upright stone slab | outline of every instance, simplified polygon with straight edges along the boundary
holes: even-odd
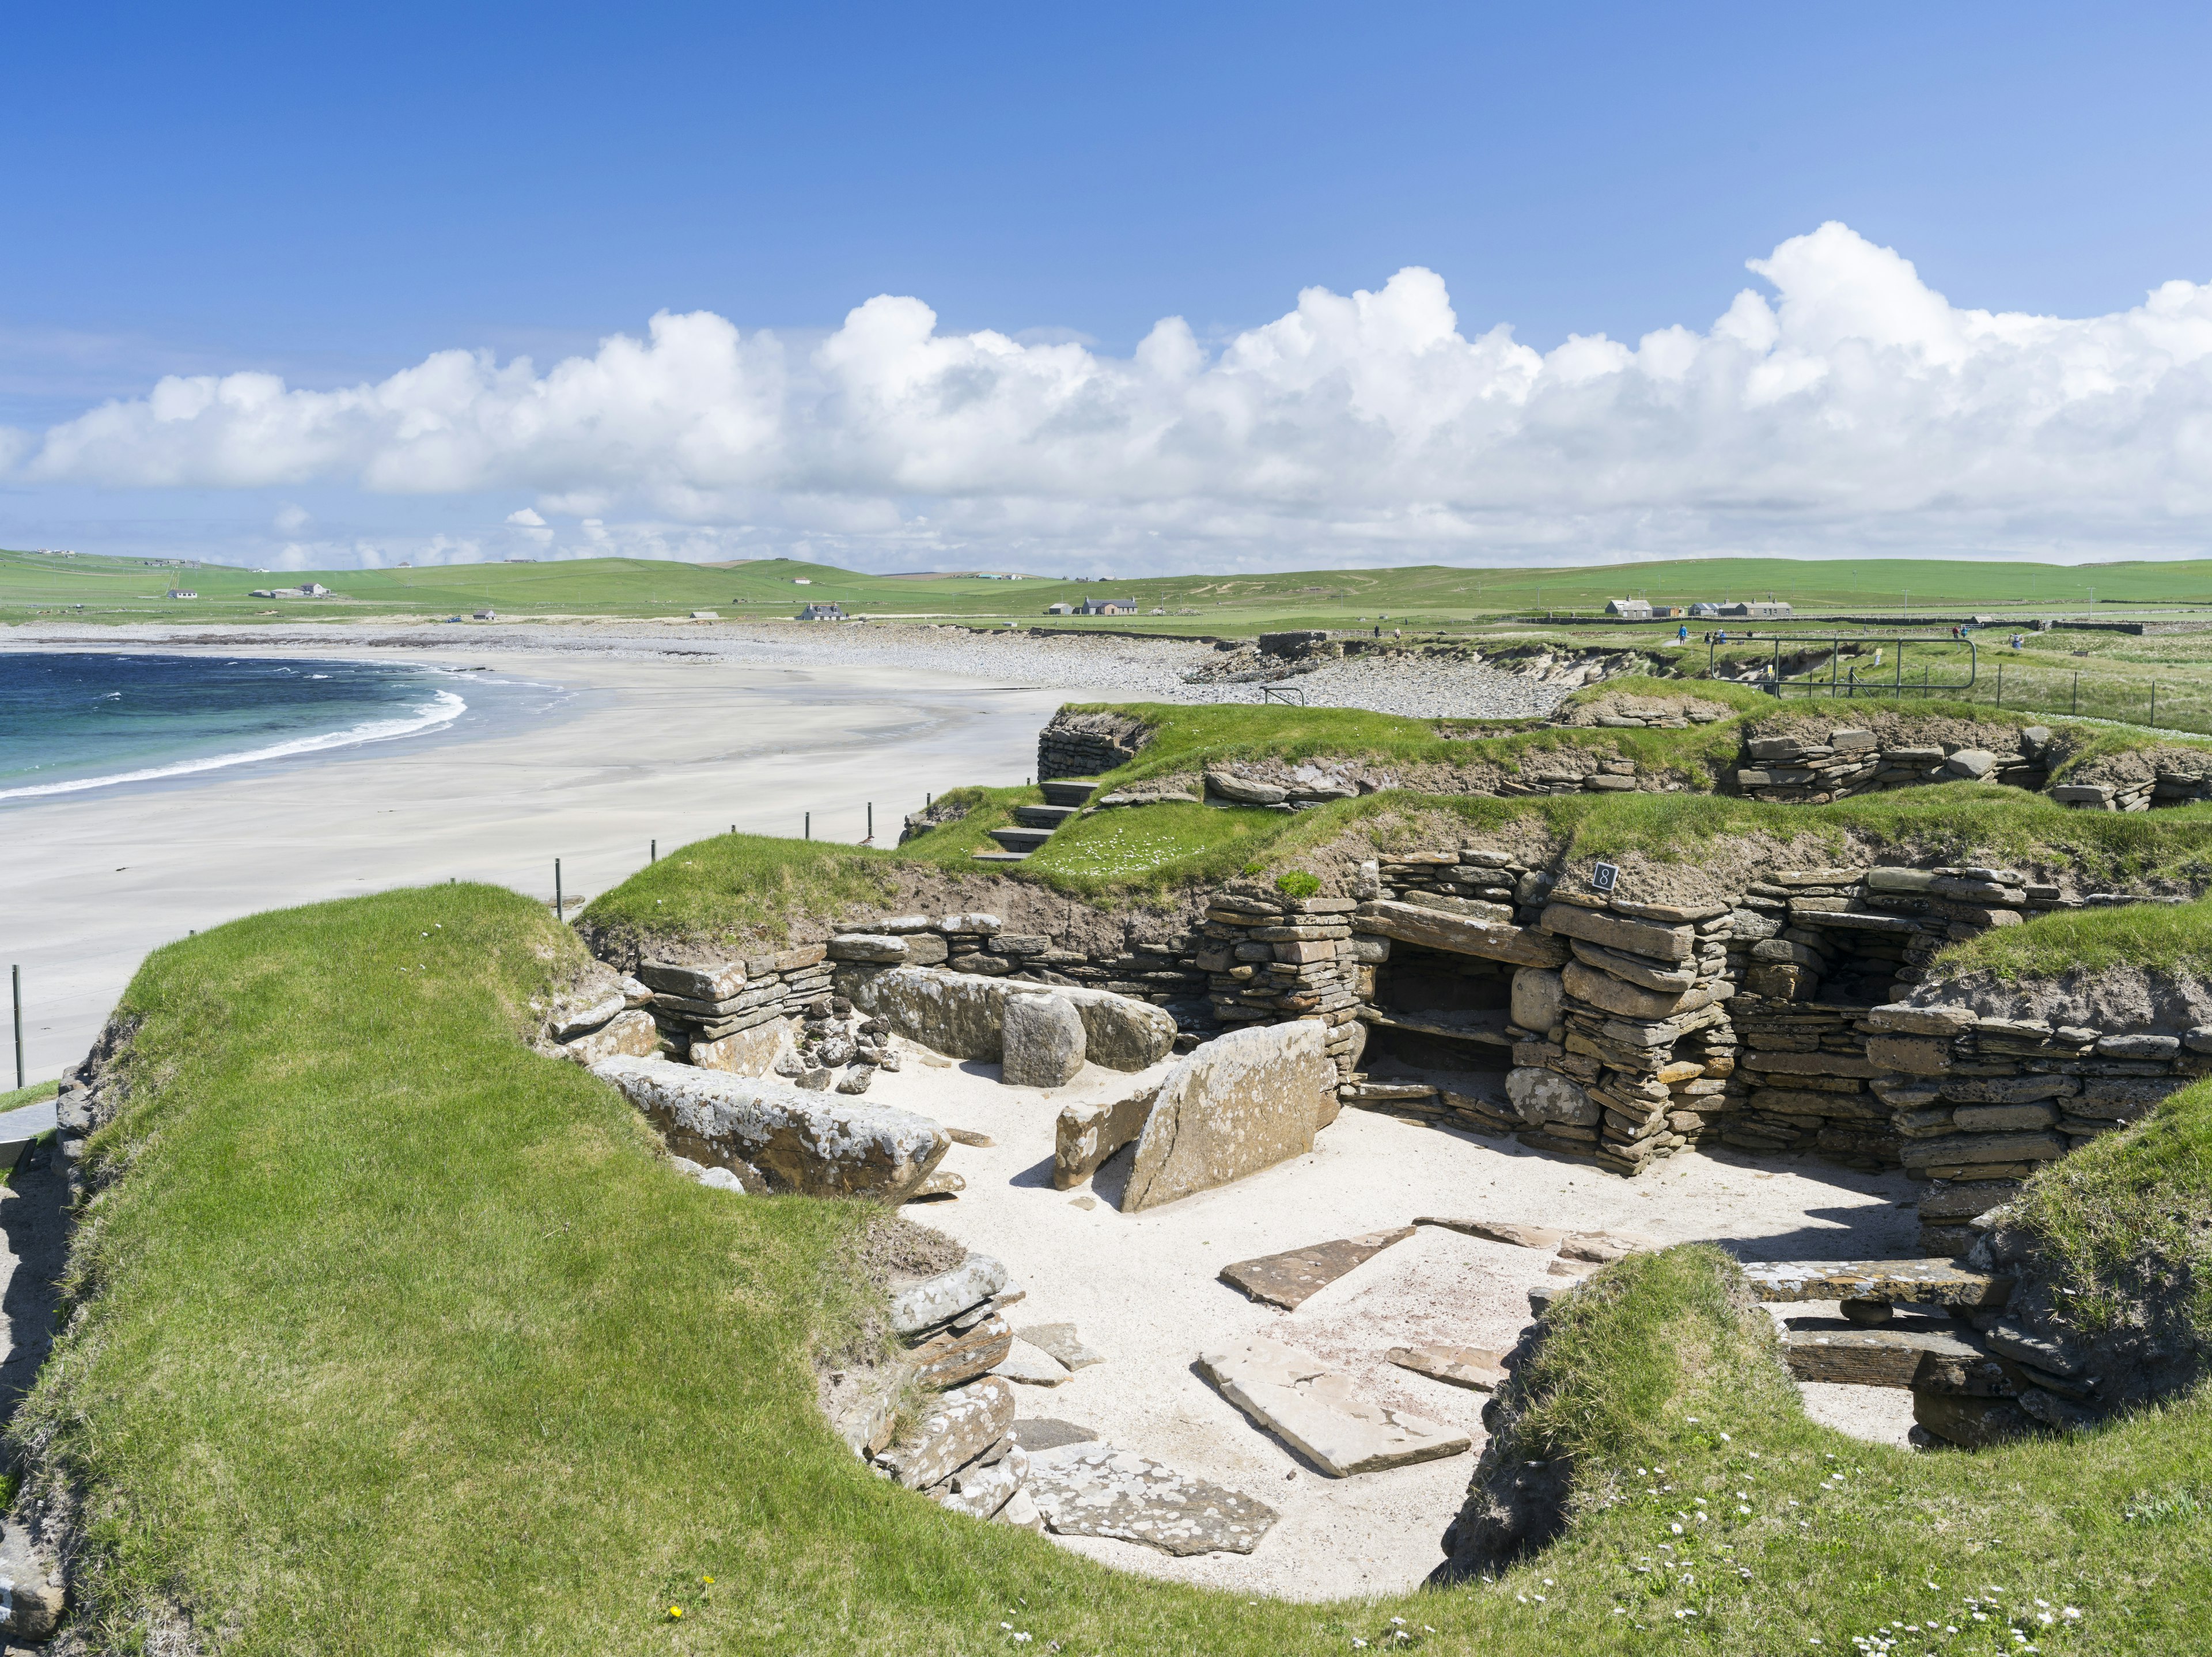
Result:
[[[854,976],[848,990],[857,1006],[888,1022],[897,1033],[951,1057],[998,1063],[1004,1056],[1006,1006],[1012,997],[1041,993],[1037,985],[930,967],[897,966]],[[1173,1017],[1159,1007],[1109,992],[1084,988],[1061,988],[1051,993],[1073,1008],[1084,1025],[1087,1057],[1102,1066],[1125,1071],[1142,1070],[1164,1058],[1171,1050],[1177,1028]]]
[[[1237,1031],[1197,1047],[1168,1074],[1146,1123],[1121,1207],[1135,1212],[1234,1181],[1311,1149],[1324,1094],[1334,1091],[1337,1074],[1326,1052],[1326,1030],[1318,1021],[1301,1020]]]
[[[1524,967],[1514,973],[1510,993],[1510,1015],[1514,1024],[1540,1035],[1560,1023],[1564,1008],[1561,972],[1547,968]]]
[[[743,1076],[758,1077],[769,1074],[781,1050],[786,1031],[785,1021],[779,1019],[712,1041],[693,1040],[690,1049],[690,1061],[695,1067],[720,1070]]]
[[[1081,1017],[1071,1003],[1058,995],[1037,994],[1012,996],[1006,1002],[1003,1022],[1002,1081],[1008,1085],[1048,1087],[1062,1087],[1083,1069],[1087,1050],[1086,1033]]]
[[[1063,1107],[1056,1118],[1054,1179],[1056,1189],[1069,1190],[1087,1179],[1113,1154],[1139,1137],[1160,1088],[1156,1083],[1117,1100],[1073,1104]]]
[[[662,1036],[649,1013],[634,1009],[622,1012],[601,1027],[565,1044],[562,1051],[577,1063],[593,1068],[602,1062],[620,1057],[643,1057],[659,1052]]]

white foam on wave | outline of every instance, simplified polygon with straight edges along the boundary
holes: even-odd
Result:
[[[0,789],[0,801],[64,794],[120,784],[155,780],[407,736],[449,724],[467,710],[466,701],[454,691],[441,690],[407,716],[368,722],[345,729],[297,738],[258,749],[214,755],[130,772]]]

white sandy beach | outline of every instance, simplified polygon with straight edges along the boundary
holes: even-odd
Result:
[[[552,637],[540,649],[507,632],[496,649],[370,645],[337,635],[313,644],[231,644],[222,653],[489,663],[499,676],[565,687],[556,707],[529,727],[473,734],[469,722],[442,733],[146,783],[0,804],[9,874],[0,953],[23,969],[29,1078],[48,1080],[82,1058],[143,955],[163,942],[255,911],[453,877],[494,881],[551,900],[556,856],[570,899],[602,891],[644,864],[654,838],[664,850],[726,829],[798,837],[811,810],[817,838],[860,841],[872,801],[878,844],[895,844],[902,815],[951,783],[1018,784],[1034,771],[1036,734],[1067,690],[891,665],[766,667],[741,658],[667,655],[665,639]],[[19,630],[9,648],[82,649]],[[130,649],[155,643],[133,629]]]
[[[401,622],[255,628],[27,624],[9,631],[0,650],[105,650],[395,661],[489,667],[489,677],[561,687],[528,726],[474,711],[448,730],[319,754],[35,800],[0,801],[9,876],[0,951],[24,971],[29,1078],[48,1080],[81,1058],[146,951],[177,936],[258,911],[454,877],[497,881],[551,900],[556,856],[570,899],[615,885],[646,861],[653,840],[666,849],[724,830],[799,836],[811,810],[816,838],[861,840],[872,801],[878,844],[895,844],[902,819],[931,792],[961,784],[1013,785],[1033,774],[1036,732],[1063,700],[1256,701],[1252,685],[1184,685],[1183,673],[1214,654],[1205,643],[896,625],[860,628],[583,620],[453,628]],[[1472,663],[1399,675],[1380,664],[1343,663],[1305,681],[1316,701],[1427,714],[1540,712],[1566,692]],[[514,696],[495,686],[473,699],[503,705]]]

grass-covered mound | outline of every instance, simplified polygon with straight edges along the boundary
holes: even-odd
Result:
[[[1741,1311],[1717,1255],[1685,1249],[1612,1267],[1565,1317],[1530,1380],[1538,1400],[1518,1430],[1574,1458],[1574,1520],[1556,1546],[1494,1581],[1354,1605],[1262,1604],[1113,1574],[1027,1534],[961,1520],[870,1476],[817,1416],[809,1352],[849,1338],[859,1292],[853,1259],[873,1209],[805,1198],[732,1198],[680,1179],[611,1089],[520,1044],[523,1006],[575,950],[538,906],[493,888],[443,886],[258,917],[157,951],[129,988],[128,1103],[94,1142],[103,1188],[78,1239],[70,1279],[78,1311],[22,1416],[34,1501],[66,1490],[77,1505],[79,1628],[96,1649],[171,1649],[155,1634],[188,1621],[203,1650],[241,1654],[1000,1652],[1174,1652],[1258,1657],[1380,1647],[1397,1619],[1431,1650],[1530,1657],[1686,1648],[1734,1654],[1838,1649],[1886,1627],[1960,1630],[1897,1650],[2010,1651],[2014,1623],[2045,1653],[2191,1650],[2211,1578],[2212,1422],[2194,1398],[2070,1443],[1919,1458],[1859,1444],[1808,1422],[1778,1377],[1763,1314]]]
[[[1484,833],[1533,823],[1569,859],[1643,853],[1665,862],[1694,859],[1726,838],[1823,845],[1838,857],[1853,844],[1911,859],[2027,862],[2074,871],[2077,882],[2196,892],[2212,882],[2212,806],[2127,814],[2071,811],[2016,788],[1959,783],[1863,795],[1825,807],[1762,802],[1711,791],[1749,732],[1813,714],[1849,720],[1851,704],[1785,703],[1739,686],[1625,679],[1578,691],[1569,705],[1686,695],[1735,708],[1732,717],[1686,728],[1535,728],[1480,737],[1455,734],[1500,722],[1414,719],[1346,709],[1259,705],[1097,704],[1077,711],[1118,713],[1146,726],[1148,740],[1132,762],[1103,777],[1101,793],[1195,777],[1207,767],[1345,760],[1402,774],[1400,786],[1296,813],[1167,802],[1102,811],[1073,819],[1019,865],[978,864],[972,854],[996,849],[988,831],[1012,823],[1016,807],[1042,802],[1040,789],[963,788],[939,797],[963,813],[902,846],[874,848],[726,835],[685,847],[593,900],[583,915],[590,935],[627,946],[640,940],[781,940],[794,917],[852,917],[898,901],[933,877],[990,874],[1103,903],[1157,898],[1240,875],[1313,868],[1332,849],[1364,838],[1384,849],[1431,850],[1439,833]],[[1683,785],[1677,792],[1505,797],[1451,792],[1455,771],[1516,772],[1523,759],[1568,746],[1617,753]],[[1905,707],[1932,720],[2029,722],[2030,716],[1941,701]],[[2064,742],[2091,740],[2090,727],[2060,731]]]
[[[2192,1344],[2199,1354],[2212,1355],[2212,1079],[2169,1097],[2144,1121],[2121,1133],[2096,1139],[2039,1173],[2014,1203],[2012,1225],[2033,1241],[2039,1275],[2047,1279],[2075,1325],[2092,1338],[2124,1338],[2130,1330]]]
[[[2212,899],[2181,905],[2136,905],[2057,912],[2027,926],[1996,929],[1946,949],[1933,966],[1939,979],[1984,973],[2006,984],[2059,978],[2070,971],[2092,976],[2125,967],[2174,977],[2212,978]],[[2193,847],[2188,869],[2195,873],[2203,853]],[[2106,819],[2114,822],[2141,822],[2144,814]]]
[[[1391,789],[1294,813],[1172,803],[1112,809],[1072,820],[1023,863],[978,864],[969,854],[991,846],[985,832],[1042,796],[1035,789],[975,790],[970,815],[900,848],[871,849],[748,836],[719,836],[681,848],[592,900],[580,923],[613,947],[681,940],[713,943],[784,939],[801,917],[820,929],[908,901],[928,908],[930,893],[961,875],[1009,880],[1106,906],[1158,901],[1241,875],[1335,872],[1354,851],[1431,850],[1455,840],[1512,833],[1541,840],[1564,864],[1640,854],[1662,862],[1691,863],[1741,853],[1742,842],[1797,846],[1805,859],[2021,864],[2066,872],[2077,887],[2194,893],[2212,886],[2212,806],[2127,814],[2073,811],[2014,788],[1962,783],[1869,795],[1825,807],[1787,805],[1690,791],[1504,798]],[[1989,935],[1990,947],[2034,947],[2049,920]],[[2095,911],[2147,917],[2118,924],[2159,925],[2148,911]]]

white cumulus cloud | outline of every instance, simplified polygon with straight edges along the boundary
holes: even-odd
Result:
[[[712,313],[655,315],[646,332],[550,366],[449,350],[378,383],[311,391],[265,375],[181,375],[0,448],[0,461],[26,484],[289,490],[314,484],[413,495],[522,493],[536,503],[507,521],[567,550],[659,550],[704,557],[799,548],[865,564],[987,550],[1010,557],[1109,554],[1116,566],[1401,562],[1420,557],[1564,560],[1710,551],[2005,551],[2062,558],[2198,551],[2212,516],[2212,286],[2169,281],[2126,312],[2074,320],[1960,308],[1923,282],[1909,260],[1832,222],[1749,263],[1767,289],[1746,289],[1709,327],[1669,326],[1631,343],[1579,334],[1546,353],[1516,341],[1510,327],[1463,328],[1439,275],[1408,267],[1374,291],[1305,290],[1290,313],[1206,350],[1180,318],[1161,320],[1127,357],[1057,334],[945,333],[920,299],[878,295],[812,342],[740,328]],[[593,531],[554,530],[547,517],[589,513]]]

